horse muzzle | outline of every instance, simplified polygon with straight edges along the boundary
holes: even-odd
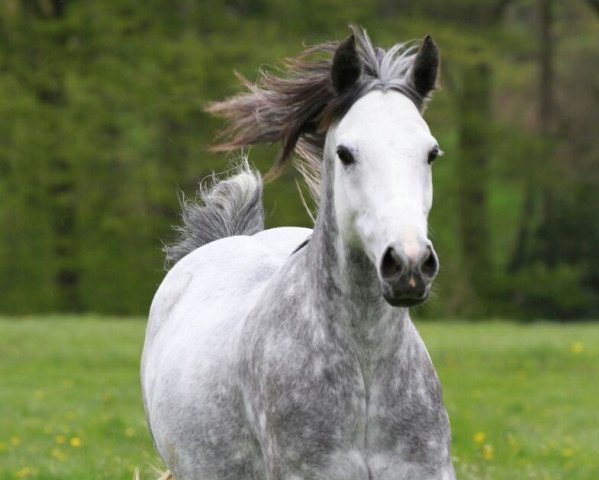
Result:
[[[381,260],[379,271],[383,296],[387,302],[393,306],[404,307],[410,307],[421,303],[428,298],[432,282],[438,273],[439,267],[438,259],[431,243],[427,242],[419,249],[412,249],[410,257],[398,246],[392,245],[387,248]]]

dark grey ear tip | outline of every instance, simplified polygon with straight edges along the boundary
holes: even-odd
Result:
[[[438,53],[438,48],[436,42],[435,42],[430,34],[427,34],[424,39],[422,43],[420,48],[423,49],[429,50],[433,52]]]
[[[335,89],[338,93],[342,93],[358,81],[361,74],[361,66],[357,49],[355,34],[352,33],[350,36],[340,43],[334,55],[332,69],[332,82]]]
[[[352,33],[344,40],[340,43],[338,49],[354,49],[355,51],[356,45],[356,40],[355,35],[352,30]]]
[[[412,72],[412,84],[414,88],[423,98],[427,98],[435,87],[438,74],[439,64],[439,52],[435,43],[430,35],[426,35],[416,55]]]

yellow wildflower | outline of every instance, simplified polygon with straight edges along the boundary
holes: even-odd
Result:
[[[478,431],[480,432],[475,433],[473,437],[473,438],[475,442],[480,444],[483,443],[486,438],[486,434],[482,431]]]
[[[574,453],[572,448],[571,447],[567,447],[562,450],[563,457],[571,457],[573,454]]]
[[[570,349],[573,354],[579,354],[583,352],[584,348],[583,342],[577,341],[571,345]]]
[[[69,442],[71,446],[76,448],[81,446],[81,439],[78,437],[72,437]]]
[[[482,450],[483,458],[488,461],[492,460],[494,451],[493,446],[489,444],[485,444]]]
[[[519,442],[516,437],[511,434],[508,434],[507,437],[507,443],[511,448],[511,449],[515,451],[519,449]]]
[[[56,459],[60,461],[64,461],[67,457],[67,455],[62,451],[58,448],[53,448],[51,451],[51,456]]]
[[[19,478],[23,478],[28,476],[32,473],[32,469],[29,467],[24,467],[22,468],[16,472],[16,477]]]

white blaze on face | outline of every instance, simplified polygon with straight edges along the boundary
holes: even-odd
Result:
[[[429,153],[437,144],[415,105],[404,95],[395,91],[373,91],[358,100],[332,131],[328,143],[335,160],[335,208],[341,234],[347,243],[362,247],[375,266],[379,264],[385,249],[390,245],[398,245],[407,257],[413,260],[422,253],[423,246],[427,241],[427,219],[432,203],[432,182],[431,167],[428,162]],[[352,154],[354,161],[351,165],[344,165],[335,153],[341,145]]]

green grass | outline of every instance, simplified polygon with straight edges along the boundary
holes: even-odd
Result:
[[[138,373],[145,323],[137,320],[125,321],[86,317],[82,318],[50,318],[0,321],[0,413],[0,478],[79,479],[132,479],[134,467],[147,463],[155,457],[144,419]]]
[[[445,399],[452,423],[454,460],[459,479],[598,479],[599,474],[599,324],[552,325],[548,324],[519,325],[489,322],[470,324],[459,322],[419,323],[419,327],[444,385]],[[51,479],[131,479],[135,466],[141,466],[143,478],[154,479],[150,465],[157,461],[144,421],[138,378],[138,366],[145,325],[143,321],[86,317],[78,318],[47,317],[34,319],[0,319],[0,479],[26,478]]]
[[[418,324],[444,386],[444,395],[452,425],[453,451],[458,479],[563,479],[574,480],[599,479],[599,323],[570,325],[544,324],[519,325],[508,323],[483,322],[475,324],[459,323]]]

